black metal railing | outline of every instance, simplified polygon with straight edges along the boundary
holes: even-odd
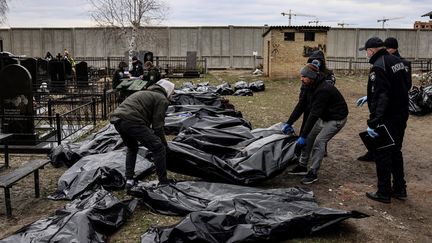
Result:
[[[92,79],[98,80],[105,77],[111,77],[114,71],[118,66],[119,63],[126,60],[124,56],[114,56],[110,57],[76,57],[75,60],[78,61],[83,61],[87,62],[89,69],[89,80],[94,80]],[[154,65],[158,67],[162,70],[163,75],[168,76],[175,76],[175,74],[182,73],[189,71],[186,66],[187,62],[186,57],[177,57],[155,56],[153,59]],[[203,58],[198,58],[197,61],[196,66],[194,70],[198,71],[202,74],[206,74],[208,70],[207,65],[207,59]]]
[[[370,64],[366,58],[361,58],[357,59],[351,58],[333,58],[329,57],[326,62],[327,62],[327,67],[335,71],[346,71],[350,73],[362,73],[367,72],[370,68]],[[428,72],[432,70],[432,59],[424,59],[412,60],[406,59],[411,62],[412,72]]]
[[[72,110],[79,106],[87,103],[95,99],[96,103],[96,115],[97,119],[106,119],[107,115],[114,110],[117,106],[119,102],[119,91],[103,88],[102,92],[86,93],[37,93],[39,92],[34,93],[34,97],[39,97],[35,101],[35,109],[34,116],[43,115],[47,115],[49,116],[56,113],[60,113],[61,114]]]
[[[58,145],[62,143],[60,142],[73,135],[79,131],[90,125],[96,126],[96,101],[94,98],[92,101],[78,107],[68,112],[62,114],[56,113],[56,131]]]

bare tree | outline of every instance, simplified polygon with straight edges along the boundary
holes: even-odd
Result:
[[[6,19],[6,14],[9,8],[8,9],[8,5],[7,0],[0,0],[0,25],[3,24]]]
[[[169,7],[162,0],[89,0],[93,8],[91,12],[91,18],[98,23],[99,26],[112,27],[117,29],[121,29],[124,34],[127,34],[126,28],[133,28],[129,39],[129,61],[131,63],[132,53],[137,50],[136,42],[138,37],[138,33],[139,28],[147,25],[160,23],[165,17]]]

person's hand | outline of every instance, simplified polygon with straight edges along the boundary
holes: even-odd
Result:
[[[294,129],[291,124],[289,124],[285,123],[282,127],[281,131],[286,135],[292,133],[294,133]]]
[[[301,152],[301,151],[306,144],[307,143],[306,138],[300,137],[299,137],[296,142],[294,150],[294,154],[298,157],[300,156]]]
[[[364,96],[360,98],[356,101],[357,106],[360,107],[364,105],[367,101],[367,96]]]
[[[307,142],[306,138],[300,137],[299,137],[296,142],[297,144],[301,146],[305,146]]]
[[[370,137],[375,138],[379,136],[379,134],[375,132],[375,130],[369,127],[368,126],[367,131]]]

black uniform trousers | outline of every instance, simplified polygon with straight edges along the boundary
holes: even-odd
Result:
[[[126,179],[129,180],[134,178],[134,173],[138,148],[139,143],[146,147],[152,154],[154,161],[159,182],[167,182],[166,161],[166,147],[159,137],[154,134],[153,130],[148,127],[144,125],[131,122],[123,119],[120,119],[113,123],[115,127],[119,133],[124,143],[127,147],[126,162]]]
[[[376,164],[376,168],[378,181],[378,192],[383,195],[390,196],[392,191],[399,192],[406,189],[406,182],[404,178],[404,164],[402,152],[401,150],[406,126],[407,126],[407,119],[398,119],[400,120],[395,120],[384,122],[389,132],[392,136],[395,142],[395,146],[393,146],[378,150],[374,152],[374,156]],[[393,175],[393,188],[391,181]]]

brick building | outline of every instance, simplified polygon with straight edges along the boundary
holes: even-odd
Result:
[[[306,62],[310,53],[316,50],[321,50],[326,54],[327,32],[331,27],[317,26],[270,26],[263,34],[264,47],[263,50],[263,70],[266,75],[272,78],[285,77],[298,77],[300,69]]]
[[[428,22],[424,21],[415,21],[414,25],[414,29],[423,29],[432,30],[432,11],[430,12],[425,14],[420,17],[428,17],[431,19]]]

